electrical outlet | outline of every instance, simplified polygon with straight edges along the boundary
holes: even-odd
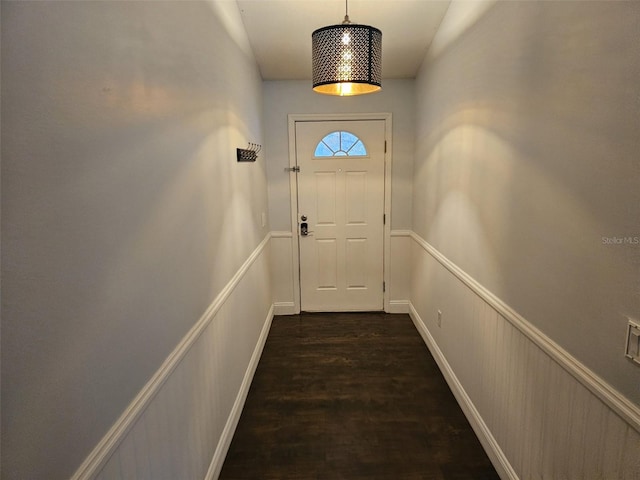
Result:
[[[442,319],[442,311],[440,310],[438,310],[437,315],[437,326],[440,327],[441,327]]]

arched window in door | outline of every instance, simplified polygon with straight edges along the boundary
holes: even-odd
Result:
[[[316,157],[358,156],[366,156],[367,152],[366,148],[362,141],[355,135],[346,131],[334,131],[327,135],[317,144],[314,155]]]

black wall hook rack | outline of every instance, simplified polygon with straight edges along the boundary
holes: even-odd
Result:
[[[255,162],[257,158],[258,152],[261,150],[262,146],[258,144],[250,143],[246,149],[237,148],[237,162]]]

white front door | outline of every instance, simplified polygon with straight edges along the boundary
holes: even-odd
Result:
[[[298,223],[300,270],[301,310],[306,311],[363,311],[383,309],[384,214],[385,124],[384,120],[358,120],[354,121],[303,121],[295,123],[298,194]]]

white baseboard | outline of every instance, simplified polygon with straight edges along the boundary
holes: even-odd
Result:
[[[410,304],[409,300],[390,300],[388,306],[387,313],[398,314],[406,314],[410,313]]]
[[[274,307],[273,304],[269,311],[259,338],[246,371],[239,391],[219,441],[206,475],[204,480],[213,480],[217,479],[220,473],[244,406],[250,386],[261,356],[272,322],[274,315]]]
[[[445,357],[413,305],[409,302],[409,313],[413,322],[438,365],[454,395],[501,479],[506,480],[518,480],[518,476],[473,403]]]
[[[274,306],[274,315],[294,315],[298,313],[295,306],[294,302],[275,302],[273,306]]]

